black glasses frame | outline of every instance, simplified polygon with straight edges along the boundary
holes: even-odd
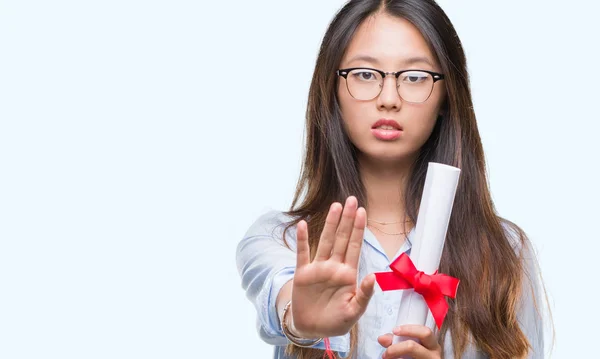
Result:
[[[419,69],[409,69],[393,72],[385,72],[381,70],[373,68],[363,67],[354,67],[341,69],[336,70],[336,75],[343,77],[346,81],[349,73],[354,70],[359,70],[361,69],[374,71],[378,73],[382,76],[382,82],[387,75],[394,75],[397,81],[398,77],[403,73],[415,71],[423,72],[427,73],[431,75],[433,79],[433,84],[440,80],[442,80],[445,78],[443,74],[432,71]],[[375,98],[381,94],[381,88],[379,94],[372,98]],[[429,95],[423,102],[427,101],[431,93]],[[410,100],[406,102],[411,102]],[[432,90],[433,92],[433,85]]]

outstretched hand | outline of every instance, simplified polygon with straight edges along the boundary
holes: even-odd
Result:
[[[305,221],[300,221],[297,226],[297,262],[292,291],[292,314],[294,331],[303,337],[326,337],[346,334],[365,311],[373,292],[375,278],[373,274],[366,276],[357,289],[357,270],[366,222],[366,212],[364,208],[357,208],[357,199],[351,196],[347,199],[343,209],[340,203],[333,203],[329,210],[314,260],[310,260],[307,225]]]

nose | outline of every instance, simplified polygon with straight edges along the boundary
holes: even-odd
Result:
[[[382,110],[394,110],[396,111],[400,109],[402,102],[400,97],[398,93],[397,85],[397,81],[395,76],[386,76],[383,80],[383,86],[382,90],[377,99],[377,107]]]

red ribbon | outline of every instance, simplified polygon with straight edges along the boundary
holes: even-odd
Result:
[[[438,274],[437,270],[433,275],[429,275],[417,270],[409,256],[405,252],[389,265],[393,272],[381,272],[375,273],[377,282],[383,291],[414,288],[415,291],[423,296],[436,322],[438,329],[440,329],[448,310],[448,305],[444,296],[455,298],[457,289],[459,283],[459,279],[443,274]]]
[[[330,341],[328,337],[324,338],[325,347],[326,349],[323,358],[324,359],[327,357],[330,359],[335,359],[335,355],[332,350],[330,345]]]

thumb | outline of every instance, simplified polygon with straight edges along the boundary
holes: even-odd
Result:
[[[378,337],[378,342],[381,346],[386,348],[390,346],[392,344],[393,338],[393,334],[389,333],[388,333]]]
[[[361,314],[365,311],[369,301],[372,296],[374,292],[375,274],[368,274],[362,281],[355,297],[356,304],[358,305],[358,309]]]

